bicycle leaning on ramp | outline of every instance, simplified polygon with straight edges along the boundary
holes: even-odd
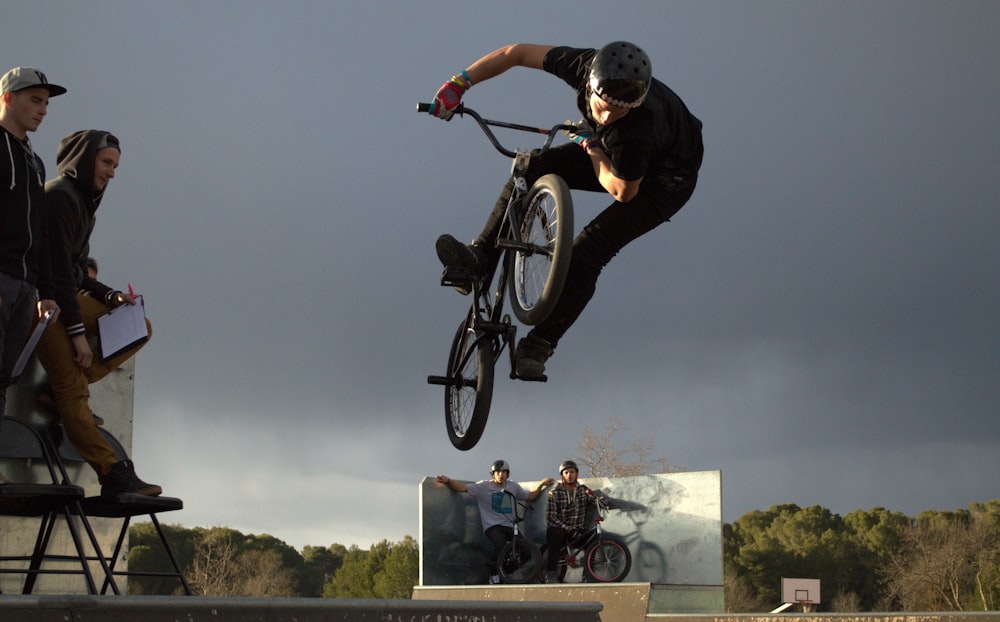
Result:
[[[498,250],[496,262],[480,277],[462,268],[444,268],[440,285],[463,288],[473,293],[470,309],[456,331],[449,354],[446,375],[428,375],[428,384],[445,386],[445,418],[449,439],[457,449],[468,450],[476,445],[484,432],[492,400],[495,365],[506,349],[509,355],[510,378],[518,379],[514,362],[516,326],[503,308],[508,294],[516,320],[529,326],[542,322],[551,312],[561,293],[569,267],[574,233],[571,196],[566,181],[554,174],[543,175],[529,189],[525,177],[531,158],[548,150],[558,132],[576,130],[572,124],[560,124],[548,129],[486,119],[470,108],[460,105],[454,115],[472,117],[497,151],[513,160],[511,176],[516,182],[496,237],[488,241]],[[490,126],[546,135],[541,147],[529,151],[508,149],[499,142]],[[427,113],[430,103],[418,103],[417,111]],[[531,380],[546,381],[543,376]]]

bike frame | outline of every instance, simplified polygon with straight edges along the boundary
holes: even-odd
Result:
[[[507,347],[516,339],[516,326],[503,311],[506,296],[508,279],[506,253],[511,250],[532,254],[546,251],[523,241],[521,235],[520,208],[529,191],[525,175],[532,158],[548,150],[559,131],[572,131],[576,127],[571,124],[561,124],[548,128],[544,128],[488,119],[484,118],[475,111],[460,104],[453,113],[472,117],[497,151],[506,156],[512,158],[511,177],[514,181],[513,192],[508,200],[503,221],[494,244],[502,252],[498,258],[499,267],[495,266],[481,279],[473,279],[474,289],[470,315],[471,323],[470,328],[480,334],[473,345],[477,346],[485,339],[500,338],[500,343],[493,347],[494,363],[498,362],[504,349],[508,349],[511,379],[516,379],[513,347]],[[546,135],[543,146],[531,150],[509,149],[500,143],[491,127],[496,127]],[[430,104],[420,103],[417,111],[425,112],[429,110]],[[465,358],[476,356],[476,347],[471,347]],[[496,286],[490,291],[495,276]]]

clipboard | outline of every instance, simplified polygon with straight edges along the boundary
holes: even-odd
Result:
[[[102,360],[106,361],[148,338],[148,332],[145,319],[143,296],[138,296],[136,305],[124,304],[113,309],[97,318],[98,332],[102,355]]]
[[[22,374],[42,335],[51,322],[55,314],[54,310],[48,310],[38,323],[22,350],[17,360],[11,373],[11,379],[15,380]]]

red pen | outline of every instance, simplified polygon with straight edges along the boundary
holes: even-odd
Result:
[[[129,283],[128,286],[128,288],[130,295],[133,299],[136,298],[135,294],[132,287],[131,283]]]

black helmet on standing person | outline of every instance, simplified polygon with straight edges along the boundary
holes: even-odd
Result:
[[[616,107],[630,109],[639,107],[647,95],[652,78],[650,58],[642,49],[631,43],[623,41],[615,41],[598,50],[592,61],[589,82],[590,89],[603,100]]]
[[[497,460],[492,463],[490,471],[491,474],[497,472],[506,471],[510,472],[509,462],[508,464],[505,460]]]
[[[578,467],[575,461],[571,460],[565,460],[560,464],[559,469],[560,476],[565,470],[570,469],[576,470],[578,473],[579,471]]]

